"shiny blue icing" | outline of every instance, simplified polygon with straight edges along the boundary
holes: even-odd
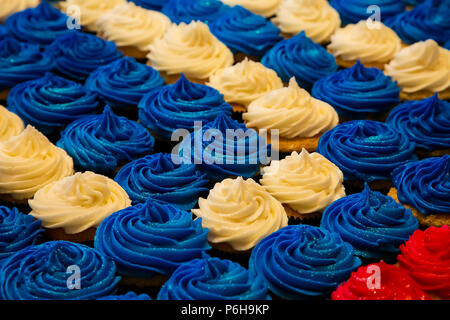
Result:
[[[161,12],[168,16],[173,23],[189,23],[192,21],[201,21],[208,24],[214,21],[230,9],[229,6],[218,0],[198,0],[194,1],[190,0],[168,0],[166,4],[163,7]]]
[[[167,1],[168,0],[129,0],[142,7],[147,9],[154,10],[161,10],[164,5]]]

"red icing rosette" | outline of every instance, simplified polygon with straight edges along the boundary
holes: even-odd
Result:
[[[352,273],[350,279],[339,286],[332,294],[332,300],[430,300],[429,296],[425,293],[405,271],[399,267],[387,264],[381,260],[381,262],[359,267],[356,271]]]
[[[450,299],[450,228],[447,224],[439,228],[435,227],[429,227],[424,231],[416,230],[407,242],[400,247],[401,254],[397,257],[401,267],[404,268],[423,290],[444,299]]]

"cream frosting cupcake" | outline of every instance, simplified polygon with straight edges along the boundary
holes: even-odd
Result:
[[[38,190],[29,204],[32,210],[30,214],[41,221],[43,226],[47,229],[48,236],[55,240],[66,240],[78,242],[84,242],[93,240],[96,229],[103,220],[113,213],[131,205],[131,201],[123,188],[113,180],[101,175],[88,171],[83,173],[78,172],[76,174],[51,183]]]
[[[395,54],[394,58],[390,63],[385,66],[385,74],[392,77],[402,89],[399,97],[403,100],[421,100],[431,96],[437,92],[441,100],[450,99],[450,51],[440,46],[433,40],[430,39],[425,41],[421,41],[404,48]]]
[[[1,105],[0,106],[0,142],[6,141],[13,136],[20,134],[24,129],[24,124],[20,117],[15,114],[11,112]]]
[[[41,133],[29,124],[20,134],[12,137],[6,141],[0,143],[0,198],[13,203],[20,203],[34,196],[35,192],[47,184],[73,174],[73,160],[64,150],[55,146]]]
[[[249,104],[253,101],[272,91],[283,87],[282,81],[274,70],[268,68],[258,62],[251,61],[246,58],[241,62],[230,67],[221,69],[211,76],[207,84],[217,90],[224,95],[225,101],[231,104],[235,112],[245,112]]]
[[[0,3],[0,22],[2,23],[11,15],[15,13],[26,9],[29,8],[37,6],[41,1],[39,0],[2,0]]]
[[[73,8],[79,8],[80,14],[81,23],[87,30],[95,32],[97,31],[96,23],[102,15],[108,12],[117,6],[126,3],[126,0],[109,0],[105,1],[93,0],[68,0],[64,1],[60,1],[59,6],[62,11],[69,15],[74,13]]]
[[[273,23],[280,28],[283,34],[287,38],[299,33],[305,30],[306,35],[314,41],[321,44],[328,43],[330,40],[333,33],[341,26],[341,21],[338,12],[329,5],[328,1],[324,0],[284,0],[281,4],[276,13],[276,17],[272,19]]]
[[[343,67],[348,68],[352,66],[359,60],[367,67],[375,67],[383,70],[385,64],[390,62],[394,57],[397,52],[401,50],[402,46],[402,41],[393,30],[378,21],[376,27],[369,26],[368,22],[364,20],[354,24],[350,24],[337,30],[335,34],[331,37],[331,43],[327,46],[328,50],[335,56],[337,64]]]
[[[314,151],[317,147],[318,141],[322,133],[335,127],[339,121],[338,115],[334,108],[327,103],[314,98],[305,90],[299,87],[295,78],[291,78],[288,87],[283,88],[272,91],[253,101],[248,107],[248,111],[243,114],[243,118],[246,123],[247,127],[259,130],[265,129],[269,131],[278,130],[279,138],[279,150],[285,152],[300,151],[303,147],[309,151]]]
[[[182,72],[191,81],[203,83],[213,74],[218,70],[230,66],[235,62],[231,51],[211,33],[208,27],[205,23],[193,21],[189,24],[181,23],[178,25],[173,24],[169,29],[162,39],[156,40],[150,47],[150,52],[147,56],[149,60],[148,64],[160,71],[168,83],[175,83]]]
[[[239,5],[246,8],[254,13],[267,17],[273,16],[283,0],[221,0],[222,2],[231,6]]]
[[[300,153],[294,152],[289,156],[279,161],[272,161],[271,164],[263,169],[263,176],[259,183],[273,196],[283,204],[289,217],[303,219],[305,218],[316,217],[321,214],[326,207],[334,201],[345,196],[345,189],[343,185],[343,173],[339,168],[319,153],[308,153],[305,148]]]
[[[288,220],[285,210],[281,204],[252,179],[245,180],[241,177],[234,179],[226,179],[219,183],[215,184],[214,188],[210,191],[207,199],[199,198],[199,209],[193,209],[192,212],[198,217],[202,219],[202,226],[209,229],[208,240],[215,247],[224,251],[241,252],[250,250],[262,239],[268,235],[287,225]]]
[[[97,22],[96,27],[98,31],[98,35],[106,40],[115,42],[119,50],[126,55],[141,59],[145,57],[149,50],[149,46],[158,39],[162,38],[165,33],[169,28],[171,24],[169,18],[159,12],[145,9],[131,2],[127,2],[117,6],[100,17]]]

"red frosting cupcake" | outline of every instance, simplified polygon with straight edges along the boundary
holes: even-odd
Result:
[[[387,264],[381,260],[381,262],[359,267],[356,272],[353,272],[349,280],[341,284],[332,294],[332,300],[430,300],[429,296],[423,291],[419,287],[411,277],[402,269],[396,266]]]
[[[424,231],[416,230],[407,242],[400,247],[401,254],[397,257],[401,267],[404,268],[423,290],[442,299],[450,299],[450,228],[447,224],[439,228],[435,227],[429,227]]]

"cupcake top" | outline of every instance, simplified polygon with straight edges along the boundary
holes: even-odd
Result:
[[[341,21],[338,12],[329,5],[328,1],[324,0],[284,0],[281,4],[276,13],[276,16],[272,20],[281,30],[285,34],[293,35],[305,31],[306,35],[314,41],[321,44],[329,42],[332,34],[340,27]]]
[[[62,11],[69,15],[74,13],[70,10],[73,10],[73,6],[77,6],[82,14],[80,15],[81,23],[87,29],[94,32],[97,31],[96,23],[102,15],[108,12],[117,6],[127,2],[124,0],[110,0],[106,1],[90,0],[67,0],[65,1],[61,1],[58,3]]]
[[[138,204],[115,213],[103,221],[96,232],[94,247],[107,256],[111,257],[116,263],[118,272],[126,276],[135,277],[151,278],[157,275],[169,276],[181,265],[193,259],[200,258],[203,252],[210,249],[207,240],[208,230],[202,228],[201,220],[193,221],[190,213],[177,208],[169,204],[160,203],[150,199],[143,204]]]
[[[246,106],[258,98],[269,92],[283,87],[283,83],[274,70],[267,68],[261,63],[246,59],[230,67],[219,70],[210,77],[208,85],[216,89],[224,95],[225,101]]]
[[[279,229],[287,225],[288,219],[285,211],[281,204],[258,184],[252,179],[245,180],[241,177],[234,179],[225,179],[220,183],[216,183],[206,199],[202,198],[199,199],[199,209],[193,209],[192,211],[197,217],[202,218],[202,226],[209,229],[208,240],[212,243],[229,245],[236,251],[244,251],[252,249],[260,240]]]
[[[381,260],[381,262],[359,267],[356,271],[352,273],[350,279],[340,285],[332,294],[332,300],[429,300],[428,295],[420,289],[417,283],[403,270],[396,266],[387,264]],[[373,277],[376,271],[380,278],[379,286],[374,282]],[[370,283],[374,287],[368,287]]]
[[[158,295],[158,300],[270,300],[267,289],[261,278],[252,273],[237,263],[229,260],[222,260],[218,258],[213,258],[204,254],[201,259],[196,259],[183,264],[174,272],[169,280],[162,287]]]
[[[315,152],[310,154],[304,148],[300,154],[295,151],[290,155],[279,161],[272,161],[271,164],[263,169],[263,176],[259,183],[273,196],[283,204],[287,205],[299,213],[303,214],[321,212],[331,203],[340,198],[345,196],[345,189],[343,185],[343,174],[338,167],[321,155]]]
[[[165,86],[158,90],[150,92],[143,97],[139,104],[139,116],[141,123],[158,136],[164,139],[170,140],[175,130],[180,129],[186,129],[192,132],[194,128],[194,121],[201,121],[206,123],[212,121],[219,115],[223,113],[231,116],[232,110],[231,106],[224,101],[223,95],[213,88],[207,86],[188,81],[182,73],[179,79],[175,84]]]
[[[16,252],[22,249],[35,244],[42,234],[41,222],[36,220],[32,217],[19,212],[17,208],[9,208],[4,206],[0,206],[0,266],[8,258]]]
[[[400,246],[401,254],[397,257],[400,265],[418,284],[423,290],[436,295],[444,299],[450,299],[450,228],[447,224],[439,228],[435,227],[430,227],[424,231],[420,230],[415,231],[414,233],[406,243]]]
[[[309,90],[317,80],[335,72],[338,67],[334,57],[324,48],[307,37],[304,31],[297,35],[289,39],[281,41],[265,54],[261,61],[263,65],[276,71],[279,76],[284,82],[288,82],[290,78],[294,76],[301,86]]]
[[[395,81],[384,75],[382,71],[376,68],[366,68],[358,61],[351,68],[340,70],[317,81],[312,88],[312,96],[328,103],[335,108],[340,115],[361,118],[367,117],[367,113],[376,112],[384,112],[400,102],[399,97],[400,89]]]
[[[408,101],[394,108],[389,115],[385,122],[404,134],[419,147],[429,150],[442,149],[450,148],[450,102],[438,99],[437,93],[433,96],[419,101]]]
[[[362,258],[371,259],[383,259],[386,261],[395,261],[396,256],[399,252],[398,246],[409,238],[409,237],[418,227],[418,221],[412,214],[410,210],[397,203],[394,199],[379,192],[371,191],[366,183],[364,189],[361,193],[351,194],[332,203],[327,207],[322,217],[321,223],[321,227],[328,230],[339,234],[343,240],[351,244],[354,248],[354,254]]]
[[[279,137],[290,139],[308,137],[313,137],[334,127],[338,124],[339,120],[336,111],[329,104],[311,97],[307,91],[299,87],[294,77],[289,80],[289,86],[275,90],[253,101],[248,107],[247,112],[243,114],[243,118],[246,122],[247,127],[259,129],[279,130]]]
[[[262,276],[269,287],[270,291],[278,297],[285,299],[295,299],[308,297],[325,296],[335,289],[343,280],[348,279],[352,271],[361,265],[360,259],[354,256],[351,245],[341,240],[338,235],[317,227],[306,225],[291,225],[283,228],[265,238],[256,245],[252,252],[249,264],[250,271]]]
[[[150,52],[147,56],[152,66],[158,70],[163,71],[170,75],[175,74],[184,73],[188,78],[203,79],[207,79],[219,69],[228,67],[232,65],[234,60],[231,51],[210,32],[207,25],[198,21],[194,21],[189,24],[181,23],[179,25],[173,24],[164,35],[163,38],[156,40],[150,47]]]
[[[206,177],[206,174],[200,172],[197,168],[195,164],[178,164],[173,161],[171,154],[156,153],[133,161],[125,165],[119,172],[114,179],[123,187],[130,197],[134,204],[145,202],[149,198],[169,203],[183,210],[190,210],[197,204],[198,196],[209,189],[205,188],[209,181]]]
[[[252,12],[240,6],[235,6],[224,13],[217,19],[213,21],[209,26],[212,33],[221,41],[225,44],[235,53],[242,53],[259,57],[261,56],[277,43],[283,39],[280,35],[280,30],[274,24],[263,17]]]
[[[230,9],[230,7],[217,0],[199,0],[195,1],[187,0],[169,0],[162,9],[162,13],[169,17],[172,22],[177,24],[182,22],[189,23],[192,21],[201,21],[208,24],[214,21]]]
[[[114,262],[88,246],[65,241],[51,241],[35,246],[30,246],[16,253],[0,267],[0,299],[5,300],[82,300],[95,299],[113,294],[120,279],[115,274],[116,268]],[[80,289],[75,281],[71,282],[69,277],[78,271],[82,276]],[[76,290],[71,289],[68,284],[73,285]]]
[[[115,182],[111,179],[88,171],[83,173],[78,172],[73,175],[48,184],[36,192],[33,199],[29,200],[29,204],[32,210],[29,215],[41,220],[44,227],[50,229],[59,228],[63,228],[66,234],[76,234],[91,228],[96,228],[103,220],[114,212],[118,211],[131,205],[131,201],[125,191]]]
[[[20,134],[0,143],[0,194],[4,194],[16,200],[21,200],[33,197],[34,193],[45,185],[52,182],[73,174],[73,160],[64,150],[55,146],[41,133],[29,125]]]
[[[387,63],[394,58],[395,53],[399,51],[402,47],[401,41],[394,31],[380,22],[378,24],[376,28],[368,25],[367,21],[361,21],[355,24],[350,24],[336,31],[331,38],[331,42],[327,48],[332,52],[334,56],[345,61],[354,61],[359,59],[363,63]]]
[[[7,37],[8,35],[9,37],[9,33],[7,29],[4,25],[0,25],[0,41]]]
[[[394,16],[401,13],[405,10],[405,5],[402,1],[392,0],[330,0],[330,5],[336,9],[339,13],[341,18],[344,24],[356,23],[361,20],[367,20],[372,17],[373,14],[377,12],[373,10],[379,10],[383,19]],[[376,6],[379,8],[371,10],[371,6]]]
[[[401,203],[408,204],[415,208],[425,215],[434,214],[450,213],[450,200],[449,196],[450,190],[449,182],[450,172],[450,156],[447,154],[442,157],[428,158],[423,160],[410,162],[404,164],[395,169],[392,174],[393,178],[393,184],[397,190],[398,194],[398,198]]]
[[[170,26],[170,20],[164,15],[159,12],[145,9],[131,2],[127,2],[117,6],[99,18],[96,27],[100,36],[107,40],[115,42],[118,47],[135,47],[142,51],[148,51],[148,46],[157,39],[161,38]]]
[[[370,120],[355,120],[341,124],[323,134],[319,141],[318,148],[318,152],[323,155],[335,164],[343,171],[345,179],[354,180],[372,181],[381,179],[390,180],[392,170],[404,162],[413,158],[415,144],[408,139],[407,136],[395,130],[384,123]]]
[[[450,51],[441,47],[433,40],[427,40],[419,42],[404,48],[395,54],[394,58],[390,63],[385,66],[385,74],[396,80],[404,92],[411,93],[423,90],[434,92],[440,92],[450,88]]]
[[[98,104],[96,94],[87,90],[83,85],[77,83],[49,73],[47,73],[41,78],[21,83],[13,88],[8,96],[8,104],[11,110],[20,116],[26,124],[31,124],[45,134],[51,133],[65,126],[75,120],[86,115],[94,113]]]
[[[59,36],[68,33],[76,32],[76,29],[69,29],[67,23],[70,18],[46,1],[42,1],[37,7],[24,10],[11,15],[5,22],[5,24],[10,34],[19,40],[25,42],[35,43],[41,46],[45,46],[48,45]],[[7,1],[11,3],[15,1]]]
[[[139,294],[139,295],[132,291],[130,291],[122,295],[113,295],[102,297],[96,300],[111,300],[109,301],[118,300],[129,300],[127,301],[134,300],[152,300],[150,296],[146,294]]]
[[[0,8],[0,22],[2,22],[11,15],[17,12],[24,10],[28,8],[37,6],[40,2],[40,0],[14,0],[12,1],[2,1],[2,5]]]
[[[42,76],[53,68],[54,62],[47,53],[40,51],[39,45],[31,44],[20,42],[11,37],[7,37],[0,41],[0,90],[10,88],[19,83],[29,80],[38,78]]]
[[[73,32],[59,37],[47,48],[49,53],[56,62],[54,69],[66,77],[78,80],[85,80],[89,74],[100,66],[107,64],[118,59],[123,55],[117,49],[116,45],[112,42],[104,40],[94,35],[80,32]]]
[[[143,96],[154,89],[164,86],[164,80],[157,71],[149,66],[139,63],[133,57],[124,57],[100,67],[91,73],[87,79],[85,85],[88,89],[93,91],[112,108],[119,109],[125,109],[132,106],[135,108]]]
[[[220,0],[223,2],[231,6],[239,5],[246,8],[256,14],[262,15],[267,18],[273,16],[283,0],[260,0],[256,1],[252,0]]]
[[[6,141],[13,136],[20,134],[24,129],[24,124],[21,118],[14,113],[10,111],[4,107],[0,105],[0,142]]]
[[[73,122],[64,129],[61,133],[61,137],[57,145],[67,151],[74,159],[75,165],[86,170],[90,170],[101,173],[113,173],[121,163],[130,161],[146,153],[152,153],[155,140],[143,126],[136,122],[114,114],[109,106],[106,106],[102,114],[83,117]]]
[[[167,0],[129,0],[140,6],[147,9],[156,10],[161,10]]]

